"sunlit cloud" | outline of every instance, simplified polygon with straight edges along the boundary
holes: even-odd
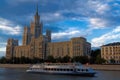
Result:
[[[59,40],[60,41],[65,40],[69,40],[70,38],[77,37],[86,37],[87,33],[84,32],[88,32],[83,29],[75,28],[68,28],[68,29],[64,31],[60,31],[55,33],[52,33],[52,39],[55,40]]]
[[[113,42],[120,41],[120,26],[117,27],[111,31],[107,33],[100,36],[101,37],[96,37],[91,40],[91,43],[93,47],[98,47],[103,45],[107,43]]]
[[[6,51],[6,47],[0,47],[0,51]]]
[[[8,20],[1,18],[0,19],[0,31],[2,31],[2,33],[10,35],[21,35],[21,33],[22,29],[20,25],[16,25],[12,22]]]
[[[89,19],[90,25],[91,27],[95,29],[101,29],[107,27],[107,23],[104,19],[98,18],[91,18]]]
[[[45,13],[41,14],[41,19],[45,22],[57,21],[65,19],[64,18],[64,16],[60,13],[57,12],[53,13]]]

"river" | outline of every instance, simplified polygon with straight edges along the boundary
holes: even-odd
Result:
[[[39,74],[27,73],[26,74],[25,69],[16,69],[4,68],[0,68],[0,80],[120,80],[120,71],[96,71],[98,72],[96,76],[94,77],[83,77],[77,76],[63,75],[57,75],[43,74]]]

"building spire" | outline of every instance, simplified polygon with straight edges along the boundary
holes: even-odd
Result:
[[[36,9],[36,15],[38,15],[38,4],[37,2]]]
[[[38,24],[39,24],[40,16],[39,15],[38,6],[38,2],[36,5],[36,12],[34,18],[35,23]]]

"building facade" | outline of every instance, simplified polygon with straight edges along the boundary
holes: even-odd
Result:
[[[105,63],[111,63],[120,64],[120,42],[115,42],[117,43],[112,43],[105,45],[101,46],[101,57],[105,59],[107,62]],[[110,62],[113,61],[115,62]]]
[[[52,55],[56,58],[60,57],[69,56],[72,58],[72,57],[79,56],[89,56],[91,52],[91,44],[87,42],[86,43],[86,39],[82,37],[77,37],[75,38],[71,38],[71,40],[70,41],[62,42],[54,42],[48,43],[47,48],[47,54]]]
[[[38,13],[38,8],[34,17],[34,21],[32,23],[31,21],[30,27],[26,26],[24,27],[23,38],[23,42],[21,46],[19,46],[18,41],[19,40],[12,39],[8,39],[7,45],[6,48],[6,57],[7,59],[11,59],[13,57],[21,58],[22,57],[31,58],[29,59],[36,58],[44,59],[48,56],[51,55],[55,57],[55,58],[59,57],[63,57],[67,55],[68,56],[72,57],[77,56],[88,56],[91,52],[91,44],[87,42],[85,38],[81,37],[72,38],[70,41],[60,42],[51,42],[51,32],[50,30],[46,30],[46,35],[43,35],[43,25],[41,21],[40,22],[40,17]]]

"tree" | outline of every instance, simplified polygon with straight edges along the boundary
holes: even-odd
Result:
[[[115,62],[115,60],[114,59],[110,59],[110,63],[114,64]]]
[[[39,63],[43,62],[43,59],[42,59],[35,57],[32,59],[32,63]],[[50,59],[50,58],[49,57],[49,59]]]
[[[6,63],[6,58],[5,57],[1,57],[0,59],[0,63]]]
[[[20,63],[23,64],[25,63],[25,57],[23,55],[20,59]]]
[[[89,60],[87,56],[75,56],[74,58],[73,56],[72,62],[79,62],[83,64],[85,64],[89,62]]]
[[[62,58],[61,57],[57,57],[59,58],[56,58],[56,62],[62,62]]]
[[[71,58],[67,55],[62,58],[62,62],[66,62],[64,63],[70,62]]]
[[[106,60],[102,58],[101,59],[101,55],[98,55],[96,58],[95,64],[96,63],[97,64],[101,64],[106,62]]]
[[[97,50],[92,50],[91,53],[90,57],[91,55],[90,62],[91,64],[95,64],[97,59],[97,56],[101,54],[101,53],[100,49],[95,49]]]
[[[49,62],[55,62],[56,61],[53,56],[52,57],[51,55],[47,57],[46,61]]]
[[[80,56],[76,56],[72,58],[72,62],[81,62]]]
[[[105,63],[106,60],[102,58],[101,57],[101,50],[99,49],[95,50],[92,50],[91,52],[91,56],[90,63],[95,64],[100,64]]]

